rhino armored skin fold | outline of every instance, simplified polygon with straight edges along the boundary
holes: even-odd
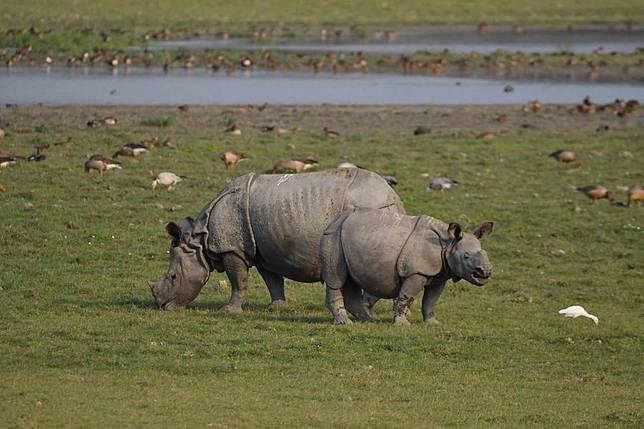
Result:
[[[428,216],[409,216],[399,213],[360,208],[342,213],[333,220],[325,231],[320,244],[320,254],[322,265],[322,278],[326,286],[326,305],[333,315],[335,324],[347,324],[351,322],[345,309],[345,298],[364,294],[366,312],[349,311],[362,322],[371,319],[371,308],[379,298],[394,298],[394,323],[402,325],[409,323],[407,319],[409,308],[415,297],[424,289],[422,308],[424,320],[430,323],[437,323],[434,312],[435,306],[449,278],[455,281],[463,279],[478,286],[485,284],[491,276],[492,267],[485,251],[481,249],[480,239],[492,231],[494,225],[490,222],[483,224],[470,234],[461,232],[461,226],[455,223],[448,224]]]
[[[323,232],[333,218],[343,211],[361,207],[367,207],[393,213],[404,213],[404,208],[398,196],[381,176],[366,170],[351,168],[303,174],[249,174],[238,178],[226,185],[195,219],[185,218],[177,224],[171,222],[165,227],[172,239],[170,265],[164,279],[150,285],[156,304],[159,308],[183,308],[197,297],[212,271],[226,272],[231,284],[231,301],[222,309],[234,312],[240,312],[249,280],[248,269],[255,265],[270,291],[272,308],[285,304],[284,277],[301,282],[316,282],[321,280],[319,246]],[[365,311],[361,296],[348,297],[347,307],[357,313]]]

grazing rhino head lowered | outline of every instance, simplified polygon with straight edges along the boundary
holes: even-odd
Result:
[[[283,174],[245,175],[229,183],[200,213],[195,219],[187,218],[178,224],[168,223],[166,230],[172,239],[170,266],[164,278],[158,283],[149,283],[158,308],[182,308],[194,300],[208,280],[210,271],[226,272],[231,284],[231,300],[223,309],[239,313],[248,285],[248,269],[255,265],[267,285],[271,296],[271,307],[285,305],[284,277],[301,282],[316,282],[320,280],[319,244],[323,231],[331,220],[342,211],[362,207],[404,213],[404,209],[397,195],[381,176],[366,170],[351,168],[304,174]]]

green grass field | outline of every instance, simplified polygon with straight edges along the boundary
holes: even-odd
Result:
[[[0,307],[0,426],[9,428],[98,427],[331,428],[462,427],[642,427],[643,313],[644,207],[613,207],[603,200],[594,206],[573,187],[599,182],[613,189],[644,182],[641,110],[626,123],[611,116],[561,117],[554,107],[539,115],[522,115],[517,107],[471,108],[363,108],[269,108],[264,112],[241,113],[238,109],[195,108],[189,115],[170,108],[30,108],[0,109],[0,125],[8,132],[0,150],[28,155],[36,143],[51,143],[46,162],[18,164],[0,172],[0,182],[8,189],[0,195]],[[391,326],[391,302],[378,303],[375,323],[335,328],[325,307],[323,285],[287,282],[288,309],[276,313],[267,311],[268,293],[254,269],[245,313],[237,316],[217,312],[230,292],[215,286],[226,276],[216,273],[190,309],[182,312],[154,311],[146,280],[159,279],[167,269],[165,222],[195,215],[229,179],[250,171],[264,172],[278,159],[298,155],[314,155],[326,169],[345,159],[399,179],[398,191],[409,212],[460,222],[469,230],[484,221],[495,221],[495,232],[484,244],[494,265],[494,279],[484,288],[450,283],[437,308],[440,326],[424,326],[416,303],[409,328]],[[110,155],[122,144],[154,136],[174,138],[177,149],[156,148],[148,158],[122,160],[124,168],[101,176],[82,172],[83,161],[92,153]],[[174,193],[149,189],[154,173],[165,170],[189,176]],[[450,193],[425,193],[426,173],[455,177],[461,185]],[[585,160],[581,169],[557,164],[546,155],[563,147],[575,150]],[[588,319],[567,320],[557,314],[558,309],[578,303],[600,318],[598,327]],[[227,172],[216,154],[227,148],[246,152],[252,159]],[[261,133],[255,127],[268,124],[303,127],[304,132],[281,135]],[[113,114],[120,119],[115,128],[86,129],[86,120]],[[232,120],[244,130],[241,137],[223,135],[222,130]],[[411,131],[421,123],[435,126],[430,136],[413,137]],[[473,137],[488,128],[497,131],[498,137],[488,144]],[[320,131],[323,124],[342,132],[338,140],[327,140]],[[501,112],[509,115],[508,123],[498,125],[492,119]],[[612,125],[608,134],[594,132],[600,122]],[[70,136],[75,142],[72,147],[52,146]]]

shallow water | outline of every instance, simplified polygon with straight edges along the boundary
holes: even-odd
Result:
[[[231,39],[227,40],[205,39],[157,42],[150,45],[150,49],[174,49],[178,48],[191,49],[236,50],[275,50],[299,52],[317,52],[321,51],[352,52],[361,51],[365,53],[394,54],[412,53],[420,51],[432,51],[439,52],[445,49],[457,53],[468,53],[474,51],[485,54],[493,52],[498,49],[503,49],[511,52],[520,51],[528,53],[537,52],[542,53],[566,51],[582,54],[590,53],[601,47],[606,52],[632,53],[637,47],[644,47],[644,31],[640,30],[633,31],[581,30],[568,31],[564,30],[533,30],[517,33],[506,31],[494,31],[482,33],[470,31],[420,30],[399,31],[394,40],[378,39],[359,39],[348,37],[336,41],[331,35],[327,40],[277,38],[264,44],[255,44],[249,39]]]
[[[277,105],[296,105],[335,104],[353,105],[416,104],[430,105],[445,104],[519,104],[536,99],[548,103],[576,103],[589,95],[595,102],[608,102],[618,98],[644,100],[644,85],[579,82],[521,81],[373,74],[368,75],[350,74],[275,73],[259,71],[238,73],[231,76],[199,70],[176,70],[165,74],[159,70],[130,69],[126,72],[111,72],[104,69],[80,68],[63,68],[41,69],[27,68],[22,69],[0,69],[0,103],[62,105],[231,105],[267,103]],[[503,90],[508,83],[515,87],[513,92],[506,94]]]

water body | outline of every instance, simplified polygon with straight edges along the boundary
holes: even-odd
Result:
[[[461,53],[477,52],[485,54],[501,49],[512,52],[521,51],[527,53],[546,53],[566,51],[581,54],[588,54],[601,47],[606,52],[632,53],[636,48],[644,48],[644,30],[626,31],[588,30],[533,30],[517,33],[506,31],[493,31],[482,33],[470,31],[419,30],[400,30],[392,41],[383,36],[379,39],[359,39],[348,37],[337,40],[331,35],[326,40],[277,38],[262,44],[255,44],[249,39],[203,39],[156,42],[149,46],[154,50],[183,48],[190,50],[210,49],[215,50],[270,50],[300,52],[361,52],[376,54],[408,54],[420,51],[440,52],[447,48],[450,52]]]
[[[313,105],[326,104],[361,105],[518,104],[536,99],[548,103],[576,103],[589,95],[595,102],[608,102],[618,98],[644,100],[644,85],[585,82],[575,83],[555,81],[520,81],[374,74],[370,75],[284,72],[271,73],[263,71],[241,72],[231,76],[199,70],[176,70],[165,74],[159,70],[133,69],[115,72],[92,68],[12,69],[2,68],[0,72],[0,103],[62,105],[178,105],[182,104],[201,105],[234,105],[267,103],[275,105]],[[515,88],[513,92],[505,93],[503,89],[509,83]]]

